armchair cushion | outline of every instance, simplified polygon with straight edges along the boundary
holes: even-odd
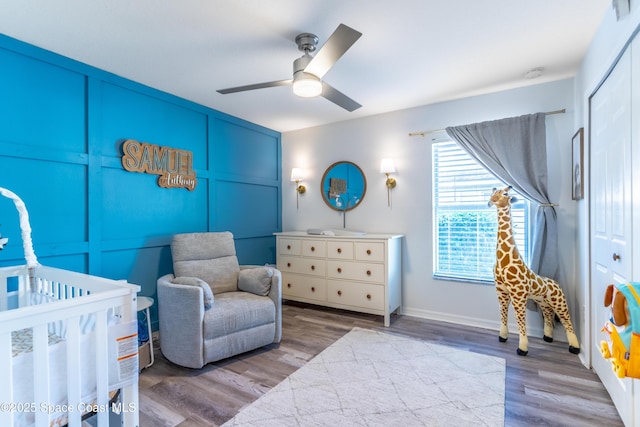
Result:
[[[173,260],[174,274],[178,277],[197,277],[208,283],[211,287],[213,294],[237,291],[238,277],[240,269],[236,255],[235,246],[232,233],[228,232],[220,232],[218,233],[191,233],[175,235],[172,241],[171,248]]]
[[[214,296],[210,286],[208,283],[196,277],[190,277],[184,276],[182,277],[175,277],[170,281],[173,283],[182,285],[195,286],[202,288],[203,292],[203,297],[204,307],[205,311],[210,309],[213,305],[214,300]]]
[[[235,256],[230,256],[221,258],[206,260],[184,261],[174,262],[174,272],[177,277],[197,277],[208,283],[214,295],[218,293],[237,291],[238,276],[240,271],[238,261]]]
[[[240,270],[238,281],[238,290],[249,292],[257,295],[264,296],[268,295],[271,288],[271,283],[273,275],[274,274],[272,269],[268,267],[258,267],[254,268],[249,268]]]
[[[244,342],[254,349],[260,345],[247,343],[247,338],[241,338],[244,332],[270,324],[271,332],[268,336],[267,343],[273,342],[274,337],[276,314],[276,307],[269,298],[261,297],[248,292],[231,292],[223,294],[216,298],[215,308],[206,312],[203,321],[203,338],[205,342],[217,338],[227,336]]]

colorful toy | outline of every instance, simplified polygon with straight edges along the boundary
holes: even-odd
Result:
[[[602,329],[607,335],[608,340],[602,340],[600,349],[603,357],[611,360],[613,370],[619,378],[629,377],[634,378],[640,378],[640,283],[627,283],[617,285],[609,284],[605,292],[604,307],[611,307],[611,316]]]
[[[580,346],[576,335],[573,329],[567,304],[562,290],[556,281],[538,275],[529,269],[519,254],[513,235],[511,220],[511,197],[508,193],[510,186],[503,189],[493,189],[489,204],[497,207],[498,215],[498,226],[496,252],[496,262],[494,270],[495,285],[501,311],[501,326],[499,334],[499,342],[505,342],[508,337],[508,305],[512,303],[516,316],[519,329],[519,342],[517,354],[523,356],[528,354],[528,341],[526,329],[526,308],[527,298],[535,301],[542,312],[544,320],[544,335],[543,339],[547,342],[553,342],[554,312],[565,328],[571,354],[576,354],[580,353]]]

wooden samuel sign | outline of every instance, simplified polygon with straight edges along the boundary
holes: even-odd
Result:
[[[193,170],[193,157],[192,152],[184,150],[162,147],[154,144],[144,143],[129,139],[124,142],[123,149],[122,164],[125,170],[132,172],[136,172],[160,175],[157,182],[160,187],[167,188],[186,188],[192,192],[196,188],[197,182],[196,176]]]

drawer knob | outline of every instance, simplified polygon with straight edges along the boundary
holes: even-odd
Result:
[[[315,251],[315,247],[313,245],[311,248],[312,253],[313,252]]]
[[[338,248],[337,251],[338,253],[342,253],[342,249],[340,248]]]
[[[291,249],[291,245],[287,245],[287,250],[290,250]]]
[[[291,284],[289,282],[287,285],[288,288],[291,288]]]
[[[315,292],[315,287],[311,287],[311,291],[314,292]]]
[[[340,297],[342,294],[341,290],[338,290],[337,293]]]
[[[339,266],[337,269],[338,274],[339,273],[343,272],[342,271],[342,270]]]
[[[291,263],[289,261],[287,264],[287,267],[291,267]]]
[[[368,254],[366,255],[371,255],[371,250],[369,249],[367,249],[366,253]]]
[[[367,270],[366,272],[367,276],[371,276],[371,274],[372,274],[370,270]]]
[[[366,297],[368,300],[371,300],[371,294],[367,294]]]
[[[313,264],[311,267],[312,272],[314,269],[315,271],[315,267]]]

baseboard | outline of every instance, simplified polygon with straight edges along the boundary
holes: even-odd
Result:
[[[403,308],[401,314],[407,316],[420,318],[430,320],[440,321],[481,328],[496,331],[496,334],[500,329],[500,321],[490,321],[466,316],[454,315],[448,313],[410,308]],[[529,325],[527,325],[527,331],[529,336],[542,338],[544,332],[542,328]],[[517,325],[509,323],[509,333],[517,335],[519,333]],[[566,338],[556,337],[554,333],[554,339],[561,341],[566,341]],[[531,311],[526,314],[530,315]],[[558,326],[562,329],[561,325]]]
[[[451,323],[490,330],[498,332],[500,328],[500,321],[490,321],[466,316],[454,315],[449,313],[424,310],[403,307],[399,314],[406,316]],[[527,325],[528,334],[532,337],[542,338],[543,334],[543,328],[531,325]],[[554,340],[566,342],[566,338],[563,327],[557,323],[554,334]],[[158,342],[160,338],[159,331],[151,332],[154,343],[154,348],[159,348]],[[519,333],[517,325],[509,323],[509,333],[517,335]],[[533,312],[528,311],[527,315],[534,315]],[[558,329],[563,333],[555,333]]]

